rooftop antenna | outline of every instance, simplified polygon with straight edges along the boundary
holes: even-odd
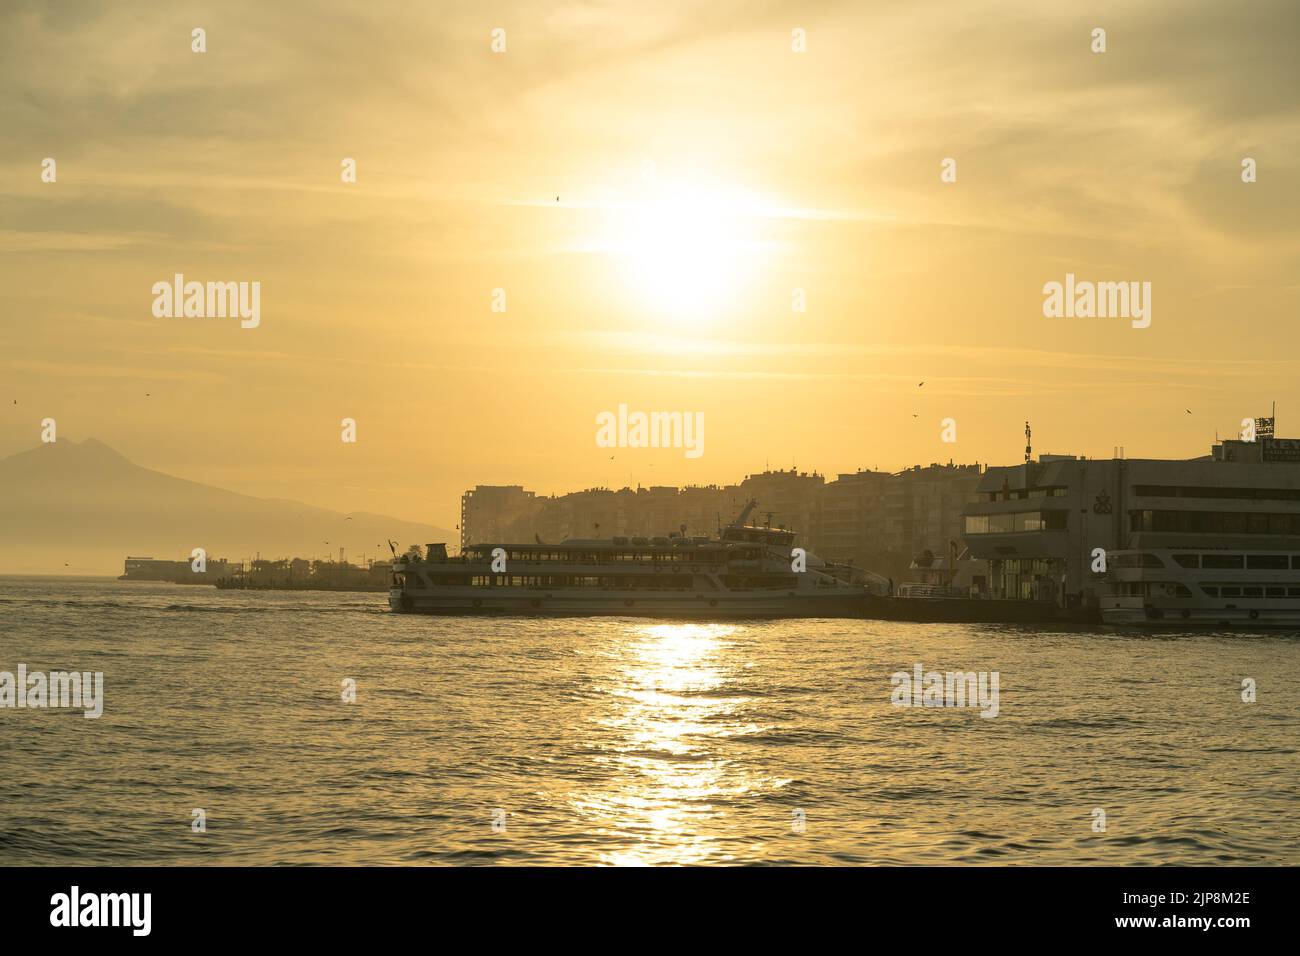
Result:
[[[1032,456],[1031,435],[1031,428],[1030,424],[1027,420],[1025,423],[1025,431],[1026,443],[1024,460],[1026,464],[1030,464]]]

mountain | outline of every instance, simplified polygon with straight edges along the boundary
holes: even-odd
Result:
[[[388,554],[387,538],[399,543],[402,550],[410,544],[457,540],[454,531],[369,513],[344,514],[288,500],[256,498],[172,476],[136,465],[103,443],[91,438],[80,443],[62,439],[0,460],[0,573],[41,573],[120,574],[126,555],[187,560],[193,548],[204,547],[210,558],[250,559],[259,551],[263,557],[336,556],[341,545],[350,560]]]

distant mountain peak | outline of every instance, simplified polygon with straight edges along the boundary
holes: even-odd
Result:
[[[422,542],[453,539],[452,532],[422,523],[357,511],[346,514],[292,500],[259,498],[160,472],[134,463],[101,440],[89,438],[79,441],[64,437],[0,459],[0,573],[65,573],[70,554],[76,553],[79,570],[119,573],[126,554],[187,557],[195,547],[205,547],[211,555],[243,559],[258,554],[282,557],[335,554],[341,545],[351,556],[387,554],[381,543],[388,539]]]
[[[100,466],[121,467],[136,467],[128,458],[110,446],[95,438],[87,438],[79,442],[66,437],[61,437],[51,443],[42,443],[28,450],[0,460],[0,462],[16,462],[22,460],[43,461],[53,465],[56,460],[63,464],[59,467],[96,467]],[[47,456],[55,456],[53,460]]]
[[[66,437],[59,437],[56,441],[47,443],[43,442],[23,451],[14,453],[10,458],[26,455],[54,452],[77,453],[130,462],[123,454],[97,438],[90,437],[79,441]]]
[[[110,446],[94,437],[83,439],[79,446],[83,452],[91,453],[99,457],[110,458],[129,463],[129,459]]]

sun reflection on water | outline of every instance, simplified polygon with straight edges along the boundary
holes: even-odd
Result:
[[[743,718],[750,697],[736,691],[737,674],[746,666],[731,639],[739,628],[720,624],[661,624],[632,627],[614,650],[617,662],[609,676],[608,703],[596,721],[613,736],[606,755],[599,758],[610,770],[608,785],[597,792],[584,794],[575,801],[578,811],[616,847],[601,855],[602,862],[618,865],[682,864],[725,861],[710,833],[720,830],[724,812],[717,804],[752,789],[754,783],[743,767],[717,756],[719,738],[758,729]]]

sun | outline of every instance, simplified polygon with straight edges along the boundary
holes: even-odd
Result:
[[[623,274],[627,290],[637,310],[683,322],[712,319],[737,309],[760,269],[767,250],[760,233],[763,221],[760,205],[742,192],[714,184],[678,184],[651,188],[643,198],[613,208],[611,218],[611,240],[606,244]]]

